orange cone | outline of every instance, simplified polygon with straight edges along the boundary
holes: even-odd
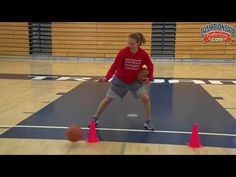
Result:
[[[95,121],[93,119],[90,123],[90,127],[87,140],[87,143],[94,143],[99,142],[99,138],[97,137],[95,125]]]
[[[192,148],[199,148],[204,147],[200,144],[200,140],[198,132],[198,127],[196,123],[195,122],[192,129],[192,133],[189,143],[187,143],[188,146]]]

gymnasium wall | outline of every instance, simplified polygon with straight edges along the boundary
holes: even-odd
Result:
[[[25,56],[29,55],[29,42],[28,27],[28,23],[26,22],[0,22],[0,55],[14,55]]]
[[[146,38],[147,42],[143,47],[145,49],[150,53],[151,49],[151,39],[152,23],[148,22],[86,22],[82,22],[78,23],[74,22],[67,22],[65,23],[61,22],[59,23],[52,23],[52,55],[55,56],[81,57],[115,57],[119,50],[127,45],[128,34],[132,32],[139,32],[143,33]]]
[[[204,43],[203,38],[201,35],[201,27],[210,24],[210,22],[179,22],[175,23],[163,22],[56,22],[37,24],[33,24],[25,22],[0,22],[0,55],[24,56],[35,55],[41,55],[41,54],[58,57],[72,57],[111,58],[115,57],[118,51],[127,45],[127,38],[129,33],[135,32],[139,32],[143,33],[147,41],[143,48],[147,50],[148,53],[158,59],[159,55],[168,58],[170,55],[174,59],[236,59],[236,38],[234,34],[231,42],[213,42],[211,41]],[[236,22],[223,22],[236,28]],[[38,29],[42,31],[37,32]]]

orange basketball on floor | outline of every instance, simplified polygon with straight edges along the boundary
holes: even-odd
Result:
[[[74,142],[81,140],[83,136],[83,131],[80,126],[76,125],[73,125],[71,126],[66,130],[65,135],[69,141]]]

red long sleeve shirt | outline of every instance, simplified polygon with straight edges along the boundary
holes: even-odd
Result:
[[[146,65],[148,67],[149,73],[149,80],[152,81],[153,79],[153,64],[147,52],[146,52],[141,48],[139,48],[137,52],[135,54],[130,51],[129,47],[125,47],[124,49],[120,50],[115,59],[115,60],[111,66],[105,77],[106,77],[108,81],[114,74],[121,80],[127,83],[131,83],[135,81],[137,77],[139,70],[143,65]]]

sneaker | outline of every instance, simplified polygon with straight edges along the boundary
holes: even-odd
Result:
[[[98,123],[98,119],[96,118],[92,118],[95,122],[95,126],[97,129]],[[88,127],[90,127],[90,121],[88,124]]]
[[[146,129],[151,130],[156,130],[155,126],[153,125],[151,120],[147,120],[149,121],[145,121],[144,126]]]

